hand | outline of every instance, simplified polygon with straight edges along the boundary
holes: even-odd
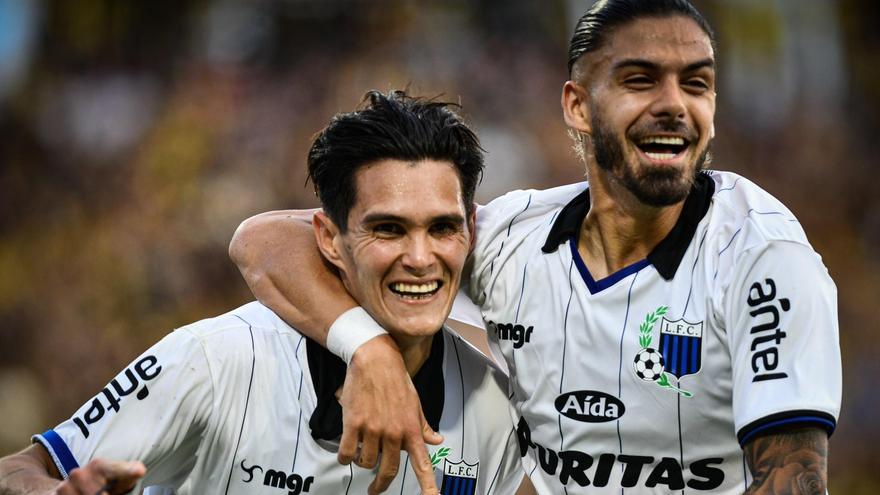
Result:
[[[434,478],[434,474],[425,443],[436,445],[443,441],[443,437],[429,427],[422,412],[418,395],[406,370],[398,348],[390,336],[381,336],[369,340],[356,351],[349,366],[340,401],[343,411],[343,431],[337,460],[343,465],[354,461],[360,467],[371,469],[376,466],[381,451],[378,474],[369,487],[368,494],[373,495],[385,491],[398,473],[401,449],[406,450],[422,491],[426,495],[439,495]]]
[[[94,459],[86,465],[71,471],[69,478],[60,484],[56,489],[54,493],[58,495],[119,495],[128,493],[135,487],[139,479],[145,475],[147,468],[139,461],[114,461]]]

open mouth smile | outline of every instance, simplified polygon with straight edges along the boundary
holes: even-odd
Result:
[[[689,141],[683,137],[673,136],[649,136],[638,140],[637,147],[649,158],[654,161],[670,161],[681,155],[689,147]]]
[[[391,283],[388,287],[394,293],[402,298],[412,300],[427,299],[437,293],[443,285],[443,281],[436,280],[422,283],[411,284],[400,282]]]

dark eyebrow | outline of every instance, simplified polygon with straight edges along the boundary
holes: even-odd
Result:
[[[655,70],[659,68],[659,65],[653,62],[643,59],[625,59],[618,62],[613,65],[612,70],[615,71],[628,67],[638,67],[643,68],[649,70]]]
[[[362,221],[365,224],[372,224],[389,222],[403,224],[411,223],[406,218],[398,215],[383,213],[373,213],[364,217]],[[439,215],[430,219],[430,223],[442,223],[446,222],[459,224],[464,222],[464,217],[461,215],[454,214],[456,215]]]
[[[685,72],[692,72],[704,68],[708,68],[714,70],[715,68],[715,63],[714,59],[705,59],[690,64],[685,67]]]
[[[658,70],[661,66],[654,62],[644,59],[625,59],[618,62],[613,65],[612,70],[615,71],[629,67],[639,67],[648,70]],[[685,72],[691,72],[706,67],[713,69],[715,68],[715,60],[708,58],[687,65],[684,69]]]

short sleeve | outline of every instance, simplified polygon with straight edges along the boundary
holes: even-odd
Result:
[[[831,433],[835,429],[841,401],[841,364],[838,329],[836,288],[819,256],[806,244],[788,241],[773,241],[752,248],[742,254],[736,264],[734,276],[725,294],[724,317],[732,361],[733,383],[733,410],[738,440],[743,446],[756,435],[778,427],[798,424],[818,426]]]
[[[188,330],[178,330],[167,336],[133,361],[70,418],[54,428],[33,437],[33,441],[41,443],[49,451],[62,475],[67,478],[71,470],[97,457],[122,460],[142,460],[148,469],[143,485],[160,484],[174,485],[182,482],[194,465],[201,434],[210,416],[212,404],[212,384],[206,358],[200,342]]]
[[[466,289],[472,301],[478,305],[482,305],[486,298],[486,290],[494,270],[495,261],[500,257],[507,241],[516,218],[529,207],[532,197],[532,191],[513,191],[502,196],[477,209],[476,242],[467,270],[468,276]]]

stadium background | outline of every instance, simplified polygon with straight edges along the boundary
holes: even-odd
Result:
[[[304,182],[304,162],[310,138],[334,112],[353,109],[367,89],[387,90],[408,86],[412,92],[460,101],[488,151],[488,168],[478,196],[482,202],[512,188],[549,186],[579,180],[582,170],[570,149],[558,103],[571,27],[589,2],[583,0],[433,1],[352,0],[158,1],[78,0],[64,1],[0,0],[0,443],[0,455],[26,445],[30,434],[56,424],[101,388],[127,362],[174,327],[223,312],[249,300],[249,293],[226,254],[227,242],[241,219],[263,210],[315,205],[314,196]],[[745,174],[784,201],[797,214],[838,284],[845,387],[841,424],[831,443],[832,494],[880,493],[878,408],[880,295],[880,195],[875,191],[876,139],[880,111],[879,3],[867,0],[697,0],[719,33],[718,129],[714,166]]]

